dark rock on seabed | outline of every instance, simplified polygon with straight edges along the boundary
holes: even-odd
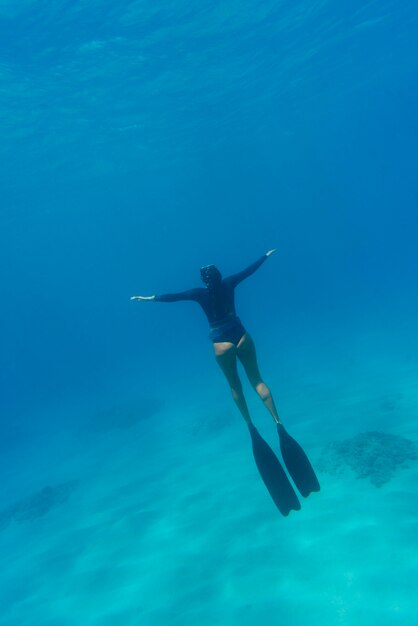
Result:
[[[82,425],[81,430],[85,432],[94,433],[98,434],[117,430],[124,431],[132,429],[139,423],[153,417],[161,411],[163,404],[158,398],[144,397],[140,398],[137,405],[123,405],[110,407],[98,412],[94,415],[90,417],[88,421]]]
[[[17,502],[0,512],[0,529],[4,528],[12,522],[20,523],[33,521],[49,513],[54,508],[66,502],[77,485],[77,481],[71,481],[53,486],[47,486],[30,496]]]
[[[408,461],[418,460],[418,446],[415,442],[400,436],[374,431],[357,434],[352,438],[341,441],[329,443],[324,448],[316,464],[317,470],[333,475],[340,475],[348,468],[352,469],[359,478],[367,478],[375,487],[380,487],[391,480],[397,469],[407,467]]]

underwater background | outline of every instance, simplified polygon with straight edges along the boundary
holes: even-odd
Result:
[[[254,626],[262,621],[289,626],[417,626],[416,575],[418,566],[417,425],[418,383],[418,172],[418,7],[413,1],[269,1],[65,1],[2,0],[0,7],[0,135],[1,391],[0,622],[6,626],[192,626]],[[212,355],[206,320],[196,303],[132,303],[129,296],[180,291],[200,284],[199,266],[215,262],[225,275],[239,271],[275,246],[278,251],[236,291],[238,313],[256,342],[261,373],[272,390],[284,423],[309,454],[321,480],[321,491],[302,501],[302,510],[283,518],[272,503],[254,465],[248,433]],[[278,437],[271,419],[243,376],[253,422],[278,454]]]

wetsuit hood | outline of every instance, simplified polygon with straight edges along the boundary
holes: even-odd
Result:
[[[214,286],[222,281],[222,276],[219,270],[216,266],[212,264],[213,265],[207,265],[200,268],[200,272],[202,280],[208,287]]]

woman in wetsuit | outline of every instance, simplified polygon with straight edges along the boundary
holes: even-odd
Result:
[[[147,296],[133,296],[130,300],[169,302],[188,300],[198,302],[206,315],[210,326],[209,336],[213,343],[216,359],[227,379],[234,399],[249,428],[254,456],[260,474],[274,502],[282,514],[287,516],[291,510],[300,510],[300,502],[287,476],[273,451],[260,435],[252,422],[244,395],[237,369],[237,357],[242,363],[251,384],[276,422],[282,455],[288,471],[297,487],[304,497],[321,488],[307,457],[300,445],[287,433],[280,420],[270,390],[262,379],[258,367],[254,342],[236,315],[234,296],[234,292],[237,285],[256,271],[276,250],[273,249],[264,254],[261,258],[242,271],[223,279],[216,266],[210,265],[200,268],[201,277],[206,287],[193,289],[179,293]]]
[[[207,317],[210,327],[209,337],[213,342],[215,357],[228,381],[236,404],[247,424],[252,423],[237,368],[237,356],[243,365],[250,382],[277,424],[280,420],[270,390],[262,379],[258,367],[254,342],[236,314],[234,296],[234,292],[237,285],[256,271],[276,250],[272,249],[265,253],[261,258],[239,273],[223,278],[216,265],[210,265],[200,268],[201,278],[207,287],[192,289],[181,293],[147,296],[133,296],[131,300],[170,302],[186,300],[195,301],[200,304]]]

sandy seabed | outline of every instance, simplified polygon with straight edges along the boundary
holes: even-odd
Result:
[[[119,429],[113,424],[102,432],[85,432],[77,428],[37,436],[2,461],[6,492],[0,536],[2,560],[0,575],[1,623],[5,626],[196,626],[255,626],[261,623],[291,626],[417,626],[416,575],[418,568],[418,462],[397,471],[391,481],[379,488],[347,471],[339,476],[320,474],[321,492],[302,501],[302,510],[285,518],[278,513],[258,475],[251,453],[250,439],[215,371],[209,410],[200,396],[164,403],[155,415]],[[376,429],[418,440],[415,411],[418,404],[417,364],[401,351],[384,350],[378,341],[362,359],[350,345],[350,358],[330,364],[330,352],[342,355],[341,345],[329,345],[321,354],[305,345],[285,364],[268,365],[270,385],[279,387],[281,411],[290,432],[303,444],[314,465],[325,442]],[[255,396],[249,396],[252,413],[260,431],[278,453],[279,447],[274,426]]]

